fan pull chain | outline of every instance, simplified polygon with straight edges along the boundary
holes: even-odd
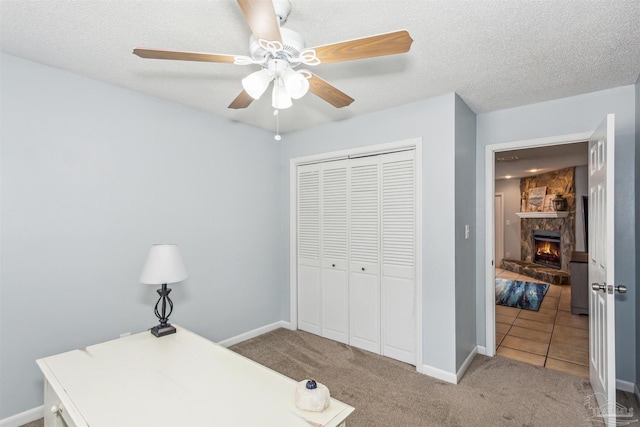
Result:
[[[276,134],[274,137],[274,138],[276,141],[280,141],[281,140],[281,136],[279,133],[279,110],[275,109],[273,114],[276,118]]]

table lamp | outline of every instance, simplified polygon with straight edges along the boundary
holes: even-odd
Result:
[[[162,285],[157,291],[160,297],[155,306],[155,314],[158,318],[160,323],[156,326],[150,329],[151,333],[157,337],[168,335],[176,332],[176,328],[168,323],[168,319],[173,309],[173,304],[169,296],[171,289],[167,288],[167,283],[176,283],[185,280],[188,276],[185,266],[177,245],[173,244],[155,244],[151,246],[140,280],[142,284]],[[159,306],[161,302],[161,312],[159,312]],[[167,314],[167,304],[170,306]]]

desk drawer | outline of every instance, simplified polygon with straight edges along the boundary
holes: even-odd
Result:
[[[53,389],[49,381],[45,380],[44,391],[44,427],[76,427],[75,423],[71,420],[70,415]]]

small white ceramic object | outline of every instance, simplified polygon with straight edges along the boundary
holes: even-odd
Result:
[[[330,393],[328,388],[324,385],[313,380],[303,380],[298,383],[296,387],[295,398],[295,402],[297,407],[302,410],[316,412],[321,412],[328,408],[330,403]]]

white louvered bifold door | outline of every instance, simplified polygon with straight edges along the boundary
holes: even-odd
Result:
[[[348,170],[348,160],[327,162],[322,164],[321,191],[322,257],[322,336],[337,341],[348,344],[349,340],[348,329],[348,275],[347,271],[348,249],[348,184],[347,180]]]
[[[350,161],[350,270],[349,282],[350,292],[349,305],[350,327],[350,345],[380,354],[380,309],[379,248],[380,215],[379,190],[379,156],[354,159]]]
[[[416,365],[416,350],[415,251],[416,234],[415,227],[415,165],[414,150],[380,156],[381,166],[381,272],[381,304],[382,354],[389,357]]]
[[[298,328],[337,341],[416,365],[416,191],[415,150],[400,152],[298,166],[297,200]]]
[[[321,202],[320,184],[321,170],[321,164],[298,166],[297,211],[297,242],[298,284],[297,288],[298,300],[298,328],[305,331],[320,335],[322,318],[321,309]]]

